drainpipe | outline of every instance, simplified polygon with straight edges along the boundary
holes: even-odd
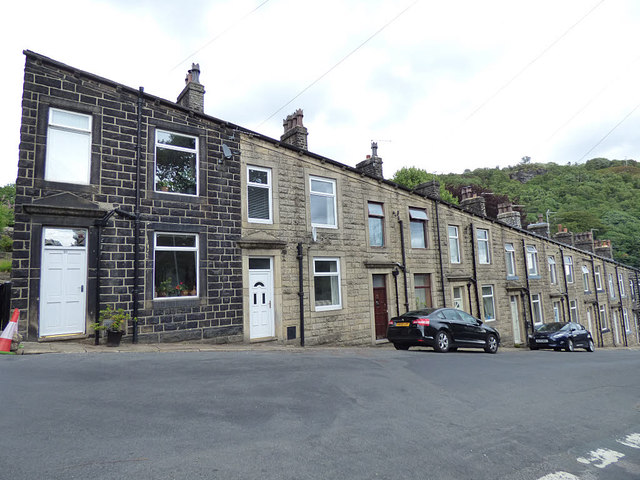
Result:
[[[618,267],[616,264],[615,269],[616,279],[618,287],[620,305],[618,309],[620,314],[619,321],[621,329],[623,333],[624,347],[628,346],[626,331],[626,327],[624,323],[623,313],[622,300],[622,294],[619,275],[618,271]]]
[[[298,243],[297,248],[297,254],[299,273],[299,292],[298,290],[299,302],[300,318],[299,322],[300,334],[300,343],[301,347],[305,347],[304,324],[304,300],[303,277],[303,247],[302,243]]]
[[[563,275],[565,291],[563,293],[563,299],[566,299],[567,307],[569,309],[569,304],[568,285],[566,271],[564,254],[562,249],[559,249],[562,266]],[[567,321],[565,312],[564,303],[563,301],[563,321],[565,322]]]
[[[467,282],[468,303],[470,311],[470,314],[472,314],[472,309],[471,305],[472,305],[471,286],[471,282]]]
[[[532,305],[530,289],[529,275],[527,259],[526,246],[525,239],[522,239],[524,262],[526,273],[525,277],[526,279],[526,290],[528,301],[529,311],[530,315],[531,335],[533,335],[534,331],[534,323]],[[525,328],[527,335],[529,331],[528,324],[526,320],[526,310],[525,313]]]
[[[134,271],[133,284],[133,335],[132,342],[138,344],[139,283],[139,271],[140,257],[139,253],[140,241],[140,208],[141,186],[140,184],[142,155],[141,151],[142,147],[142,112],[144,88],[140,86],[137,104],[137,134],[136,157],[136,196],[134,208],[134,263],[133,267]]]
[[[479,293],[477,281],[477,271],[476,256],[475,243],[474,226],[471,222],[470,227],[471,248],[472,254],[473,281],[475,293],[478,318],[482,318],[482,316],[480,308]]]
[[[404,304],[405,308],[405,312],[409,311],[408,290],[407,282],[406,261],[406,256],[404,234],[403,221],[399,219],[398,221],[400,230],[401,249],[402,255],[402,266],[401,268],[403,273],[404,283],[404,298],[405,302]]]
[[[598,347],[602,347],[603,343],[601,323],[599,303],[598,296],[598,291],[595,274],[595,268],[594,259],[592,255],[590,258],[591,263],[594,288],[595,297],[596,313],[595,317],[596,319],[596,326],[597,330],[596,334],[596,338],[598,341]],[[602,283],[602,277],[601,280]]]
[[[442,248],[440,231],[439,212],[438,206],[440,201],[435,200],[436,226],[438,245],[439,262],[440,272],[440,280],[442,295],[442,302],[443,308],[447,308],[446,299],[444,278],[443,264],[442,255]]]
[[[399,271],[397,267],[392,271],[392,273],[394,280],[395,288],[395,292],[396,306],[397,316],[400,316],[399,305],[398,281],[398,279]]]

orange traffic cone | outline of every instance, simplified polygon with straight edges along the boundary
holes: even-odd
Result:
[[[0,353],[6,352],[10,352],[11,348],[11,344],[14,334],[18,331],[18,327],[19,309],[15,308],[12,317],[10,321],[0,336]]]

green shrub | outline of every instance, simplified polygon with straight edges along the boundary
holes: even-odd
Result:
[[[0,260],[0,272],[9,272],[11,271],[12,261],[10,260]]]
[[[2,235],[0,238],[0,251],[9,252],[13,251],[12,250],[13,241],[12,238],[7,235]]]

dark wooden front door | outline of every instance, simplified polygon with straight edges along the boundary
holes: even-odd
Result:
[[[386,275],[373,275],[373,290],[374,304],[375,326],[376,339],[382,339],[386,338],[386,331],[388,323],[388,311],[387,300],[386,279]]]

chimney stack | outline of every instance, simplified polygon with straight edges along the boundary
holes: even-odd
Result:
[[[595,253],[599,256],[612,259],[613,257],[612,245],[610,240],[595,240]]]
[[[508,202],[509,203],[503,203],[498,205],[498,209],[497,220],[510,226],[518,228],[522,228],[520,212],[514,211],[512,203]]]
[[[384,178],[382,170],[382,158],[377,155],[377,143],[372,141],[371,146],[372,154],[365,157],[367,158],[356,165],[356,169],[360,171],[380,179]]]
[[[581,233],[576,233],[574,237],[574,246],[579,249],[590,252],[594,253],[594,242],[592,232],[583,232]]]
[[[434,179],[420,184],[413,189],[414,192],[420,195],[431,198],[439,200],[441,199],[440,192],[440,183]]]
[[[205,92],[204,87],[199,81],[200,69],[199,64],[193,63],[191,70],[189,70],[185,79],[186,84],[183,90],[178,97],[177,103],[192,110],[202,113],[204,112],[204,96]]]
[[[542,219],[544,218],[542,214],[538,214],[538,223],[529,224],[527,227],[527,230],[537,235],[549,238],[549,224]]]
[[[567,228],[565,228],[560,224],[558,224],[558,232],[553,236],[555,240],[566,245],[570,246],[574,246],[574,236],[572,232],[569,232]]]
[[[281,138],[281,142],[306,150],[308,149],[307,142],[308,132],[307,128],[303,126],[303,109],[298,109],[292,114],[287,116],[283,121],[284,132]]]
[[[461,196],[460,207],[466,210],[482,216],[486,216],[486,206],[484,197],[480,196],[480,197],[474,195],[471,186],[467,186],[462,188]]]

